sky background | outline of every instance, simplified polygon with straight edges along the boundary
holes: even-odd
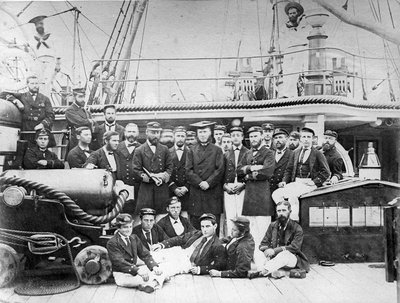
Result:
[[[150,0],[147,15],[143,40],[142,57],[151,58],[214,57],[237,56],[240,42],[240,56],[249,56],[266,55],[270,44],[272,21],[272,6],[269,0],[219,0],[211,1]],[[69,1],[72,5],[77,7],[84,16],[79,17],[81,42],[84,63],[88,72],[94,60],[99,59],[104,50],[121,6],[122,1]],[[218,94],[215,81],[188,82],[180,81],[170,81],[162,84],[160,88],[161,98],[155,82],[139,83],[137,98],[137,103],[149,103],[187,100],[192,99],[200,101],[203,99],[225,100],[229,92],[223,81],[218,81]],[[226,77],[229,72],[235,70],[236,60],[213,60],[199,62],[189,61],[182,62],[164,61],[141,62],[138,75],[140,79],[157,78],[158,74],[161,78],[206,77]],[[343,23],[334,16],[330,16],[324,28],[328,35],[327,46],[341,48],[352,53],[373,57],[384,57],[382,39],[364,30]],[[72,75],[73,39],[73,14],[69,12],[45,20],[45,31],[51,33],[49,40],[51,47],[50,55],[62,58],[62,72]],[[0,22],[0,30],[7,39],[16,39],[18,43],[26,40],[21,33],[21,28],[30,44],[34,46],[33,36],[35,29],[34,24],[24,24],[37,15],[50,15],[72,8],[66,1],[35,1],[18,18],[23,25],[18,29],[12,19],[3,15]],[[372,99],[383,95],[379,90],[372,91],[372,86],[380,82],[379,78],[385,77],[387,70],[385,60],[356,60],[354,64],[356,72],[365,76],[377,78],[377,80],[367,80],[366,86]],[[369,17],[374,21],[368,0],[349,0],[349,13],[355,11],[357,15]],[[288,19],[284,13],[284,3],[279,3],[278,8],[279,12],[280,42],[283,46],[290,40],[286,35],[285,23]],[[7,1],[1,5],[9,11],[17,15],[29,2],[24,1]],[[76,64],[75,79],[86,82],[79,48],[76,54]],[[142,38],[144,19],[143,17],[134,45],[132,57],[138,58],[140,43]],[[400,26],[400,3],[396,0],[390,0],[396,27]],[[380,1],[382,22],[386,26],[391,26],[388,8],[385,1]],[[310,0],[301,0],[307,15],[319,7]],[[253,59],[251,63],[254,71],[261,71],[261,59]],[[129,78],[136,78],[136,66],[132,63]],[[397,49],[391,45],[395,60],[400,61]],[[337,1],[338,6],[343,5],[346,1]],[[127,90],[131,91],[133,85],[128,85]],[[393,84],[398,91],[398,82]],[[43,46],[38,53],[43,54]],[[309,32],[310,26],[304,32]],[[376,0],[371,1],[376,4]]]

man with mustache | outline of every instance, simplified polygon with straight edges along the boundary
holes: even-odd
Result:
[[[269,225],[268,229],[264,237],[259,246],[259,250],[261,250],[266,258],[262,271],[249,272],[248,276],[250,279],[258,277],[265,277],[270,275],[275,278],[279,278],[283,276],[278,270],[284,267],[289,268],[297,268],[304,269],[307,273],[309,270],[309,263],[307,258],[301,250],[301,248],[303,241],[303,231],[300,225],[296,222],[290,219],[291,207],[290,203],[286,201],[282,201],[277,204],[276,213],[277,211],[277,220]]]
[[[298,148],[300,144],[300,133],[296,131],[292,131],[289,136],[288,142],[288,146],[290,150],[294,150]]]
[[[146,142],[136,149],[133,158],[133,168],[134,178],[141,181],[136,205],[135,214],[138,214],[142,208],[151,208],[155,210],[157,214],[156,222],[166,213],[164,202],[169,198],[169,190],[168,186],[173,167],[172,160],[168,148],[160,143],[159,142],[161,129],[161,125],[157,122],[147,122],[146,134],[147,138]]]
[[[338,135],[335,131],[329,130],[324,131],[324,142],[322,146],[322,150],[328,163],[329,167],[331,171],[330,184],[336,184],[339,180],[343,179],[343,171],[344,163],[342,158],[335,146],[337,141]]]

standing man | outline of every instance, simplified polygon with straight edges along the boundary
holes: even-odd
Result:
[[[343,179],[343,171],[344,163],[342,158],[335,146],[338,136],[337,132],[330,130],[326,130],[324,133],[324,142],[322,148],[322,150],[327,161],[331,172],[330,180],[329,180],[331,184],[336,184],[339,180]]]
[[[39,129],[36,133],[36,145],[28,147],[24,157],[23,164],[24,169],[63,169],[64,165],[62,161],[58,159],[55,153],[48,150],[50,131],[46,129]]]
[[[49,98],[40,93],[39,92],[39,84],[37,76],[29,76],[27,79],[28,92],[24,93],[12,93],[4,92],[0,94],[0,98],[2,98],[10,101],[16,105],[22,113],[22,131],[27,131],[34,132],[44,128],[50,131],[55,117],[51,103]],[[30,133],[26,134],[21,134],[21,140],[26,140],[33,145],[36,145],[36,138],[35,133]],[[49,147],[55,146],[55,141],[53,135],[49,132]]]
[[[196,230],[190,223],[189,220],[181,215],[181,210],[182,208],[180,200],[176,197],[172,197],[167,201],[167,205],[166,207],[168,215],[164,217],[157,222],[157,225],[163,229],[167,236],[171,238],[174,237],[179,236],[188,232]]]
[[[85,127],[89,128],[92,134],[97,124],[93,119],[91,114],[85,107],[85,88],[78,88],[73,90],[74,102],[66,109],[65,116],[70,133],[70,139],[68,145],[68,152],[72,150],[78,143],[77,134],[77,128],[81,127]]]
[[[108,104],[104,106],[103,110],[105,121],[105,122],[96,128],[95,132],[97,133],[97,137],[96,137],[94,142],[93,143],[93,148],[95,149],[99,148],[104,144],[103,141],[103,136],[105,132],[110,131],[114,131],[118,133],[119,135],[119,140],[122,141],[124,140],[124,127],[116,123],[116,106],[113,104]]]
[[[214,135],[215,145],[221,148],[222,148],[222,137],[226,132],[226,127],[223,125],[215,125],[214,130]]]
[[[173,167],[171,157],[167,147],[159,143],[160,133],[162,129],[158,122],[150,122],[147,124],[146,133],[147,139],[145,143],[136,149],[133,159],[133,167],[134,177],[142,182],[141,183],[139,190],[135,214],[138,213],[141,208],[154,208],[157,214],[157,220],[165,214],[164,202],[169,198],[169,190],[168,186]]]
[[[271,198],[269,179],[273,174],[275,162],[274,156],[274,152],[262,144],[262,128],[258,126],[252,126],[248,131],[251,148],[241,160],[238,165],[237,174],[239,178],[243,178],[246,183],[246,187],[242,215],[247,217],[250,222],[250,228],[256,243],[260,242],[271,220],[274,210],[273,202]],[[259,257],[255,254],[255,261],[258,262]]]
[[[92,137],[91,129],[85,125],[74,130],[74,132],[76,135],[78,142],[77,146],[76,146],[69,151],[67,158],[68,163],[70,168],[82,168],[86,162],[88,158],[92,152],[89,147]]]
[[[194,145],[198,143],[197,142],[196,133],[193,131],[187,131],[186,136],[186,145],[189,149],[190,148]]]
[[[114,174],[112,175],[116,178],[119,168],[119,164],[116,152],[119,142],[119,134],[113,131],[109,131],[104,134],[104,142],[105,142],[104,146],[95,151],[89,156],[84,165],[85,168],[90,169],[97,169],[95,168],[106,169]]]
[[[118,147],[116,152],[118,156],[119,166],[120,169],[117,172],[117,179],[122,181],[130,187],[130,191],[134,193],[134,199],[137,199],[139,190],[140,182],[139,180],[135,179],[133,171],[133,158],[135,149],[141,145],[137,141],[138,136],[139,132],[138,126],[134,123],[128,123],[125,128],[124,133],[125,140],[119,143]],[[132,198],[125,203],[124,208],[124,212],[131,213],[133,214],[135,210],[135,206]]]
[[[232,141],[231,137],[229,133],[226,133],[222,136],[221,141],[221,147],[223,151],[223,153],[225,153],[229,150],[232,149]]]
[[[265,144],[268,149],[274,149],[273,142],[273,135],[275,127],[274,126],[272,123],[264,123],[263,125],[262,123],[263,139],[263,144]]]
[[[303,194],[310,192],[321,186],[330,177],[330,170],[327,162],[323,154],[319,151],[312,147],[312,139],[315,134],[312,129],[304,127],[300,132],[302,147],[295,150],[287,166],[282,182],[278,184],[279,188],[273,192],[272,197],[276,204],[286,199],[290,202],[292,210],[292,219],[298,221],[299,219],[299,202],[298,197]]]
[[[230,235],[233,225],[233,219],[242,215],[242,211],[245,191],[245,180],[242,178],[238,178],[237,173],[238,164],[249,150],[242,144],[244,138],[243,133],[243,129],[240,127],[232,127],[230,130],[230,134],[232,141],[233,148],[224,154],[224,166],[225,170],[224,175],[224,183],[223,187],[224,191],[224,209],[227,225],[227,234]]]
[[[151,251],[152,249],[152,245],[156,244],[165,240],[169,238],[161,227],[155,224],[156,212],[154,209],[148,208],[144,208],[140,210],[140,219],[141,223],[133,228],[133,234],[137,235],[137,236],[141,241],[144,247]]]
[[[154,292],[155,289],[162,286],[165,279],[165,276],[159,268],[157,263],[153,259],[150,253],[142,244],[136,235],[132,235],[132,217],[128,214],[119,214],[116,219],[116,223],[118,230],[116,234],[107,242],[107,248],[112,265],[114,279],[117,285],[123,287],[136,287],[140,290],[149,293]],[[143,260],[146,266],[138,266],[137,261],[138,257]]]
[[[170,197],[176,196],[182,204],[182,215],[188,218],[188,214],[187,212],[189,200],[189,184],[186,177],[185,166],[187,155],[189,149],[185,146],[186,138],[186,130],[183,126],[179,126],[174,129],[174,141],[175,143],[173,147],[169,149],[169,150],[173,165],[173,169],[169,185]]]
[[[301,250],[303,239],[303,231],[300,225],[296,222],[290,219],[291,209],[290,203],[286,201],[282,201],[277,204],[277,220],[269,225],[268,229],[264,237],[259,246],[259,250],[263,252],[265,262],[262,270],[257,272],[249,272],[248,277],[251,279],[256,277],[273,275],[271,276],[277,278],[282,277],[281,273],[277,271],[282,268],[300,268],[308,272],[310,268],[309,263],[307,258]]]
[[[168,148],[172,148],[174,145],[174,135],[173,130],[171,126],[166,126],[168,127],[163,128],[161,132],[160,139],[160,143],[167,146]]]
[[[288,146],[290,150],[294,150],[298,148],[300,144],[300,133],[296,131],[292,131],[289,136],[289,139]]]
[[[272,194],[278,187],[278,184],[282,182],[286,168],[293,153],[294,152],[287,147],[288,132],[284,129],[278,128],[274,130],[273,141],[276,149],[275,152],[275,169],[273,175],[270,180],[270,189]]]
[[[223,188],[222,181],[224,169],[224,163],[222,149],[211,143],[212,133],[212,126],[216,123],[208,121],[203,121],[190,125],[197,128],[197,133],[198,143],[189,150],[186,161],[186,176],[190,186],[190,196],[188,208],[192,224],[196,229],[200,229],[200,223],[199,219],[202,214],[207,213],[212,213],[216,218],[217,225],[219,226],[222,210]]]

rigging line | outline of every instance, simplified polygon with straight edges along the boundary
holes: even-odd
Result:
[[[395,30],[395,25],[393,16],[392,11],[389,0],[385,1],[387,2],[388,10],[390,15],[392,26]],[[398,77],[399,77],[399,81],[398,82],[400,87],[400,75],[397,63],[394,59],[392,53],[391,55],[392,63],[397,71]],[[398,44],[397,47],[396,47],[399,54],[400,54],[400,47]]]
[[[147,18],[149,7],[149,5],[147,5],[146,8],[145,16],[143,24],[143,29],[142,34],[139,51],[139,61],[137,62],[136,75],[136,79],[138,79],[138,75],[141,61],[140,62],[140,58],[142,54],[143,43],[144,39],[146,26],[147,22]],[[134,92],[136,96],[137,85],[138,87],[138,81],[135,81],[134,88],[132,91],[131,97],[131,101],[133,104],[132,99],[134,102],[135,96],[133,96]]]
[[[80,34],[80,29],[79,31],[80,25],[78,22],[77,32],[77,36],[78,44],[80,51],[82,63],[85,77],[86,83],[88,82],[88,77],[86,68],[85,63],[83,56],[83,51],[81,43]]]
[[[34,1],[30,1],[16,16],[16,17],[20,17],[25,11]]]
[[[395,27],[396,29],[393,16],[391,8],[389,1],[390,0],[386,0],[387,4],[390,17],[392,25],[392,26],[395,30]]]
[[[111,41],[111,37],[112,37],[114,33],[118,22],[121,14],[122,14],[124,5],[125,5],[126,1],[127,0],[124,0],[119,11],[119,13],[114,24],[111,34],[109,38],[105,49],[103,54],[101,58],[104,59],[109,46]]]
[[[260,56],[263,56],[262,55],[262,49],[261,32],[260,18],[259,13],[259,0],[256,0],[257,18],[258,27],[259,45]],[[262,57],[260,57],[260,64],[261,70],[263,67],[263,62]]]
[[[379,0],[376,0],[377,4],[378,11],[379,15],[378,13],[379,18],[379,22],[382,22],[382,18],[380,4]]]
[[[241,46],[242,42],[243,34],[242,13],[242,0],[237,0],[237,10],[239,21],[239,40],[237,52],[236,67],[236,72],[238,69],[239,59]]]
[[[221,40],[220,51],[220,57],[218,67],[218,75],[220,75],[221,68],[222,64],[222,56],[223,48],[225,40],[226,34],[227,23],[229,12],[229,4],[230,0],[225,0],[224,20],[223,23],[223,32]]]
[[[83,29],[83,28],[79,22],[78,27],[80,27],[83,34],[93,49],[96,54],[97,57],[99,57],[99,53],[98,53],[96,48],[91,41],[84,30]],[[89,58],[87,55],[86,57],[89,59]]]
[[[73,37],[72,31],[71,31],[62,17],[63,16],[59,16],[59,17],[62,21],[68,32],[70,33],[71,37]],[[53,7],[54,11],[57,11],[52,1],[50,1],[51,6]]]

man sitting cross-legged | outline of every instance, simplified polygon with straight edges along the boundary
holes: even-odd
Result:
[[[303,231],[300,225],[291,219],[290,220],[291,206],[288,201],[282,201],[277,204],[277,220],[271,223],[259,247],[260,250],[264,253],[266,260],[262,271],[253,272],[249,272],[248,276],[250,279],[255,277],[272,275],[274,277],[281,277],[281,273],[277,271],[282,268],[295,268],[297,267],[309,271],[309,264],[306,256],[300,251],[303,240]]]
[[[144,247],[142,243],[136,235],[132,235],[132,217],[128,214],[120,214],[116,219],[116,223],[118,230],[114,236],[107,242],[107,248],[112,265],[114,278],[117,285],[123,287],[137,287],[142,291],[149,293],[153,292],[157,288],[162,286],[165,279],[165,276],[152,257],[149,251]],[[143,260],[146,266],[137,266],[138,257]]]
[[[182,235],[165,240],[158,244],[153,245],[153,250],[152,254],[156,261],[158,261],[167,275],[171,276],[182,273],[191,273],[195,275],[207,274],[212,269],[220,270],[225,268],[226,260],[225,250],[216,234],[217,225],[215,215],[208,213],[203,215],[199,218],[201,227],[201,231],[196,230]]]

